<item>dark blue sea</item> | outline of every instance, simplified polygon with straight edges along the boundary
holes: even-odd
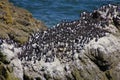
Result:
[[[120,4],[120,0],[9,0],[9,1],[14,3],[14,5],[24,8],[28,10],[32,13],[34,17],[38,19],[43,21],[48,27],[51,27],[56,24],[62,21],[63,20],[75,20],[80,18],[80,13],[84,11],[89,12],[91,12],[96,9],[102,6],[102,5],[113,4]]]

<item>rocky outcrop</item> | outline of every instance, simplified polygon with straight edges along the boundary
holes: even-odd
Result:
[[[20,43],[24,43],[28,40],[28,36],[29,37],[31,33],[38,31],[40,29],[46,29],[45,25],[40,21],[37,20],[32,17],[32,14],[27,11],[27,10],[19,8],[20,7],[15,7],[13,4],[8,2],[8,0],[0,0],[0,38],[7,39],[11,39],[16,41]]]
[[[6,55],[6,59],[9,63],[9,65],[13,67],[13,72],[18,79],[23,80],[76,80],[119,80],[120,78],[120,29],[119,31],[120,24],[119,26],[120,18],[120,10],[119,12],[120,6],[118,5],[107,5],[109,6],[104,6],[96,10],[92,13],[88,13],[84,12],[81,15],[81,16],[80,20],[77,20],[68,22],[64,22],[57,24],[54,28],[48,29],[44,31],[40,31],[36,33],[33,33],[26,44],[25,44],[21,47],[17,46],[16,47],[17,43],[11,40],[10,41],[4,40],[1,41],[0,49],[2,54],[3,59],[5,54]]]
[[[26,10],[15,6],[11,3],[7,1],[9,0],[0,0],[0,80],[23,80],[23,71],[22,67],[21,62],[17,57],[17,53],[21,51],[21,49],[16,47],[20,45],[21,45],[27,42],[28,40],[28,39],[33,32],[36,32],[40,30],[45,30],[46,28],[46,27],[43,22],[39,21],[32,17],[32,16],[33,15]],[[7,44],[7,43],[11,43],[12,44]],[[14,44],[12,43],[15,42]],[[3,43],[5,44],[2,44]]]
[[[15,76],[13,71],[13,69],[14,71],[13,66],[9,65],[10,63],[11,62],[7,60],[5,54],[4,55],[1,51],[0,53],[0,80],[19,80],[18,76]]]

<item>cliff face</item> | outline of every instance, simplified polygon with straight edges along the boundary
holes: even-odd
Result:
[[[30,35],[34,32],[36,32],[40,30],[45,30],[46,28],[46,26],[42,23],[44,22],[39,21],[32,17],[32,14],[30,13],[26,10],[22,9],[18,7],[16,7],[11,3],[8,2],[8,0],[0,0],[0,46],[2,42],[2,40],[12,40],[16,42],[21,45],[22,44],[26,43],[28,41],[28,37],[30,37]],[[14,54],[11,54],[13,52],[6,49],[6,52],[9,54],[3,53],[1,52],[5,52],[1,50],[1,45],[0,48],[0,80],[17,80],[21,79],[19,77],[15,77],[13,70],[14,68],[11,61],[10,62],[11,56],[12,58]],[[21,72],[23,73],[23,71],[21,68]],[[14,69],[17,70],[17,68]],[[20,66],[19,64],[18,66]],[[17,72],[16,74],[18,74]],[[6,46],[7,48],[7,45]],[[10,55],[9,53],[10,52]],[[18,62],[17,63],[18,65]]]
[[[119,80],[120,78],[120,25],[120,6],[118,5],[107,5],[109,6],[104,6],[96,10],[92,13],[88,13],[84,12],[81,15],[81,16],[80,20],[77,20],[69,22],[63,22],[56,25],[55,28],[49,29],[32,34],[27,43],[25,44],[21,47],[16,47],[16,43],[12,41],[2,40],[0,42],[0,50],[2,54],[2,58],[4,58],[0,61],[5,64],[9,64],[9,65],[12,69],[11,75],[13,73],[15,77],[20,80],[73,80]],[[6,78],[2,73],[3,77],[1,78]]]
[[[7,39],[12,39],[16,41],[21,43],[25,43],[27,41],[30,34],[39,30],[40,29],[46,29],[45,25],[40,21],[37,20],[33,18],[31,13],[30,13],[26,10],[13,6],[13,4],[8,2],[8,0],[0,0],[0,38]]]

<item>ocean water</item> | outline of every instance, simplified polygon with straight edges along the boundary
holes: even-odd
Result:
[[[34,17],[38,19],[43,21],[48,27],[53,27],[51,26],[55,25],[63,20],[75,20],[80,18],[80,13],[84,11],[89,12],[91,12],[96,9],[102,6],[102,5],[113,4],[120,4],[120,0],[10,0],[8,1],[13,2],[15,6],[18,6],[26,9],[32,13]]]

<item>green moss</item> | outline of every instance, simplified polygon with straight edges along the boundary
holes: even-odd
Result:
[[[68,75],[66,75],[66,79],[69,80],[74,80]]]
[[[4,63],[4,64],[8,64],[10,63],[6,60],[6,56],[4,55],[3,54],[0,50],[0,61]]]
[[[14,73],[9,72],[7,68],[6,69],[6,65],[1,62],[0,63],[0,80],[18,80],[18,78],[17,78],[12,74]]]
[[[116,80],[117,78],[116,77],[117,75],[112,74],[113,72],[112,68],[111,70],[107,70],[105,73],[106,76],[108,80]]]
[[[25,74],[24,73],[23,79],[26,80],[35,80],[33,78]]]
[[[55,80],[63,80],[58,76],[53,79]]]
[[[8,73],[8,75],[6,79],[7,80],[20,80],[13,75],[13,74],[8,72],[7,75]]]
[[[1,51],[0,54],[0,61],[3,62],[6,60],[6,55],[5,57]]]
[[[7,69],[11,74],[13,71],[13,67],[12,67],[9,65],[8,64]]]
[[[44,78],[45,76],[46,80],[50,80],[51,78],[52,77],[48,74],[44,74]]]
[[[43,80],[39,77],[36,77],[36,80]]]
[[[0,76],[0,80],[5,80],[5,79],[1,74]]]
[[[72,74],[75,80],[83,80],[83,79],[80,75],[80,73],[78,69],[74,68],[72,72]]]
[[[113,25],[115,25],[113,21],[110,23]]]
[[[0,75],[4,76],[5,78],[7,76],[6,71],[6,70],[3,63],[1,61],[0,64]]]

